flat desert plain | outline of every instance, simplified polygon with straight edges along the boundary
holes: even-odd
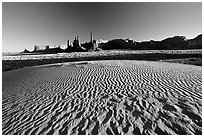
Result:
[[[163,62],[146,61],[114,60],[107,60],[105,61],[92,61],[82,62],[62,63],[32,67],[23,68],[2,73],[2,133],[6,135],[9,134],[90,134],[121,134],[123,135],[128,134],[132,135],[137,134],[202,134],[202,66],[197,66],[180,64]]]

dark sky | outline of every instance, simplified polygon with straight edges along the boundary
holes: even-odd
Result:
[[[191,2],[185,3],[157,3],[159,2],[152,3],[148,2],[144,3],[89,3],[47,3],[11,3],[13,2],[5,3],[2,4],[2,27],[3,45],[2,50],[5,52],[21,51],[25,48],[32,50],[34,45],[41,45],[39,46],[48,45],[52,46],[66,44],[66,39],[68,38],[73,42],[74,37],[78,35],[81,42],[89,41],[90,31],[93,31],[95,39],[100,39],[109,40],[115,38],[129,38],[137,41],[154,40],[161,40],[165,38],[177,35],[182,35],[188,38],[192,38],[202,33],[202,2],[193,3]]]

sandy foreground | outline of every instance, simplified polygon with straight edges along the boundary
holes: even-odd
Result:
[[[23,68],[2,73],[2,133],[5,134],[124,134],[202,134],[202,67],[198,66],[170,63],[163,62],[118,60],[110,61],[106,61],[97,61],[61,63],[34,67]]]

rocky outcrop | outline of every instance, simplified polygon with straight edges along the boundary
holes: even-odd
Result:
[[[160,41],[154,41],[154,40],[138,42],[129,40],[128,41],[124,39],[115,39],[111,40],[106,43],[101,43],[100,42],[99,47],[105,50],[118,49],[124,49],[141,50],[176,50],[193,49],[202,49],[202,35],[200,35],[196,37],[196,38],[188,40],[183,36],[178,36],[170,37]]]
[[[198,49],[196,48],[201,49],[202,49],[202,34],[201,34],[196,37],[196,38],[188,40],[188,48],[191,49]]]
[[[186,38],[183,36],[173,36],[175,37],[168,38],[161,41],[162,45],[165,47],[167,48],[165,49],[187,49],[187,45],[188,45]]]
[[[23,51],[19,53],[30,53],[30,51],[26,49]]]

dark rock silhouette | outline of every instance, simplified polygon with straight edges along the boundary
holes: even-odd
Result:
[[[19,53],[30,53],[30,51],[26,49],[23,51]]]
[[[78,36],[76,37],[75,38],[73,42],[73,45],[69,45],[69,43],[67,43],[67,49],[64,50],[64,52],[82,52],[87,50],[85,48],[81,46],[79,37]]]
[[[59,47],[61,46],[59,46],[55,48],[49,48],[49,46],[48,44],[44,50],[39,48],[40,47],[36,46],[34,47],[34,51],[30,52],[33,53],[38,53],[45,54],[58,53],[65,51]]]
[[[148,41],[136,42],[136,41],[128,39],[114,39],[104,43],[99,43],[95,40],[93,38],[93,34],[91,31],[90,36],[90,41],[81,44],[78,35],[74,40],[72,45],[68,39],[67,42],[67,48],[65,49],[61,49],[60,46],[56,48],[50,48],[48,44],[45,49],[40,49],[38,45],[34,46],[34,50],[31,52],[25,49],[22,53],[49,53],[55,53],[68,52],[66,53],[73,52],[79,52],[94,51],[105,50],[120,49],[139,50],[175,50],[194,49],[202,49],[202,34],[198,35],[196,38],[187,40],[184,36],[176,36],[164,39],[165,40],[157,41],[152,40]]]
[[[82,48],[83,46],[86,50],[87,51],[97,51],[101,50],[98,48],[98,44],[96,40],[93,39],[93,34],[91,31],[90,36],[90,42],[86,42],[82,44]]]
[[[202,34],[201,34],[196,37],[196,38],[188,40],[188,48],[191,49],[202,49]]]
[[[100,43],[99,46],[101,48],[104,50],[119,49],[123,49],[140,50],[170,50],[195,49],[202,49],[202,34],[193,39],[188,40],[183,36],[176,36],[164,39],[165,40],[157,41],[152,40],[148,41],[138,42],[132,40],[126,39],[115,39],[111,40],[106,43]]]
[[[34,48],[33,52],[37,52],[39,50],[39,46],[35,45]]]
[[[167,49],[187,49],[188,45],[186,38],[183,36],[176,36],[174,37],[165,39],[161,41],[163,47]]]
[[[127,44],[125,40],[123,39],[114,39],[112,40],[111,40],[104,44],[103,45],[102,49],[104,50],[117,49],[127,49]]]
[[[96,41],[96,40],[91,41],[93,42],[87,42],[83,44],[82,43],[82,48],[83,46],[86,50],[87,51],[98,51],[99,50],[98,45]]]

